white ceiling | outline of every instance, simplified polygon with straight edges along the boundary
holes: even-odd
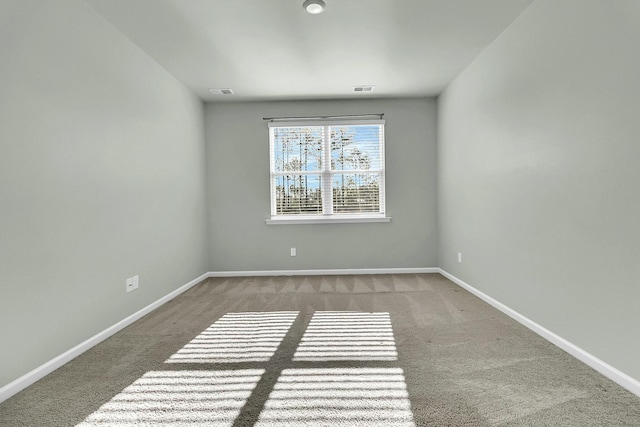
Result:
[[[533,0],[326,0],[327,8],[323,14],[309,15],[302,7],[303,0],[83,0],[92,8],[205,101],[344,98],[355,97],[385,97],[436,96],[530,4]],[[209,88],[233,88],[235,95],[212,95]],[[353,93],[355,85],[375,85],[373,93]]]

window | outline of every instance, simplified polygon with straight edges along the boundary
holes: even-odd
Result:
[[[363,222],[368,221],[389,221],[385,216],[384,137],[384,120],[379,120],[290,122],[269,122],[270,162],[271,218],[267,223]]]

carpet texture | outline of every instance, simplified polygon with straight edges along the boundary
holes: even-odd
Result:
[[[436,273],[400,275],[220,278],[206,280],[0,405],[1,426],[260,426],[363,426],[640,426],[640,399]]]

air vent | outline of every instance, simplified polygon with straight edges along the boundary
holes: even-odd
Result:
[[[374,86],[372,85],[364,85],[360,86],[355,86],[353,89],[354,92],[372,92],[374,88]]]
[[[226,88],[213,88],[208,90],[215,95],[233,95],[234,93],[232,89]]]

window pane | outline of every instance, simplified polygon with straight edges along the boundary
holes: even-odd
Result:
[[[381,139],[382,125],[353,125],[351,126],[333,126],[330,128],[331,142],[331,170],[380,170],[382,156],[380,143]]]
[[[376,212],[380,212],[380,178],[379,174],[338,174],[334,173],[332,176],[332,185],[334,213],[355,213]]]
[[[321,185],[321,175],[285,175],[274,177],[274,186],[276,206],[276,214],[280,215],[295,214],[322,214]]]
[[[289,171],[321,171],[323,127],[283,127],[273,128],[273,143],[274,171],[278,172]]]

